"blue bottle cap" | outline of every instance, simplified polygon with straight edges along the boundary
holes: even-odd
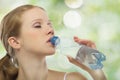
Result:
[[[50,41],[54,46],[57,46],[60,42],[60,38],[57,36],[53,36]]]
[[[95,70],[98,69],[102,69],[103,67],[102,61],[105,61],[106,59],[106,58],[104,54],[100,52],[95,52],[97,53],[91,53],[95,56],[96,60],[95,63],[91,64],[88,65],[92,68],[91,69]]]

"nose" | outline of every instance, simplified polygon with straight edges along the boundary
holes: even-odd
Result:
[[[47,33],[47,35],[54,35],[54,31],[52,27],[49,27]]]

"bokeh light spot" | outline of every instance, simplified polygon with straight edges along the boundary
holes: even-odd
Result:
[[[78,8],[82,6],[83,2],[83,0],[65,0],[65,4],[70,8]]]
[[[76,28],[80,26],[81,22],[81,17],[79,13],[75,11],[71,10],[71,11],[66,12],[63,18],[63,21],[66,27],[71,28]]]

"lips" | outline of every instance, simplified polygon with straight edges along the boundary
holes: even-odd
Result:
[[[46,41],[49,42],[51,43],[51,38],[53,37],[51,37]]]
[[[50,38],[49,40],[46,41],[49,42],[50,42]]]
[[[51,42],[51,38],[53,37],[50,37],[47,41],[47,42],[51,47],[55,48],[55,47]]]

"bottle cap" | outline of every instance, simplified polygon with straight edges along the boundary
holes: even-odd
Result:
[[[53,36],[50,41],[54,46],[57,46],[60,42],[60,38],[57,36]]]

